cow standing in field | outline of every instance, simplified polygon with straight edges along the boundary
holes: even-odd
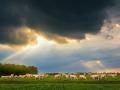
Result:
[[[1,78],[11,78],[11,76],[1,76]]]
[[[100,74],[100,79],[102,79],[106,77],[106,74]]]
[[[69,77],[73,79],[77,79],[77,76],[72,74],[70,74]]]
[[[38,79],[39,77],[39,75],[37,74],[33,74],[33,78]]]
[[[86,79],[86,76],[84,75],[79,75],[79,78],[82,79]]]
[[[93,79],[95,79],[99,80],[100,79],[99,75],[96,74],[94,75],[89,76]]]
[[[64,74],[65,79],[66,78],[67,78],[71,77],[67,74]]]
[[[32,78],[34,76],[31,74],[26,74],[25,77],[28,78]]]
[[[118,75],[116,74],[112,73],[107,76],[109,76],[113,78],[114,78]]]
[[[48,76],[48,74],[39,74],[39,78],[47,78]]]
[[[12,75],[5,76],[1,76],[1,78],[13,78],[14,76],[14,74],[10,74]]]
[[[31,78],[40,79],[43,78],[47,78],[49,76],[46,74],[32,74],[32,76],[28,78]]]
[[[59,74],[54,75],[55,78],[59,78],[63,75]]]

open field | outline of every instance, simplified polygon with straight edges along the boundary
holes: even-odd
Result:
[[[0,90],[120,90],[120,81],[118,80],[111,80],[113,81],[107,80],[99,80],[101,81],[95,80],[91,80],[93,81],[89,80],[67,80],[63,79],[59,80],[47,79],[36,80],[32,79],[0,79]]]
[[[63,84],[56,83],[52,84],[54,83],[48,83],[44,84],[4,84],[0,85],[0,90],[120,90],[120,84],[115,85],[117,84],[106,84],[108,85],[100,84],[85,84],[71,83],[64,84],[62,83]]]

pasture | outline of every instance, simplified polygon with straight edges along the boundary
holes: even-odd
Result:
[[[0,78],[0,90],[120,90],[120,81],[118,77],[116,77],[116,79],[107,78],[106,80],[98,80],[88,79],[90,80],[82,79],[74,79],[58,78],[49,77],[40,79],[28,78]]]

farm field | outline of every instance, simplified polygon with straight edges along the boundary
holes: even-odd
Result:
[[[49,79],[45,80],[47,79],[42,80],[26,79],[0,79],[0,90],[120,90],[120,81],[116,80],[110,80],[112,81],[105,80],[107,81],[100,80],[102,81],[92,80],[93,81],[89,80],[82,81],[78,80],[51,80],[53,79],[49,80],[51,79],[47,80]]]

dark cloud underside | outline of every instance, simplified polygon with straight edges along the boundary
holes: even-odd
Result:
[[[38,30],[42,30],[44,32],[56,34],[72,38],[84,38],[85,33],[95,33],[99,31],[102,25],[104,20],[107,18],[106,9],[113,6],[113,1],[115,0],[0,0],[0,43],[11,43],[15,44],[19,42],[18,40],[15,40],[14,36],[10,37],[9,33],[12,31],[13,33],[15,29],[16,28],[24,26],[27,26],[34,29]]]

